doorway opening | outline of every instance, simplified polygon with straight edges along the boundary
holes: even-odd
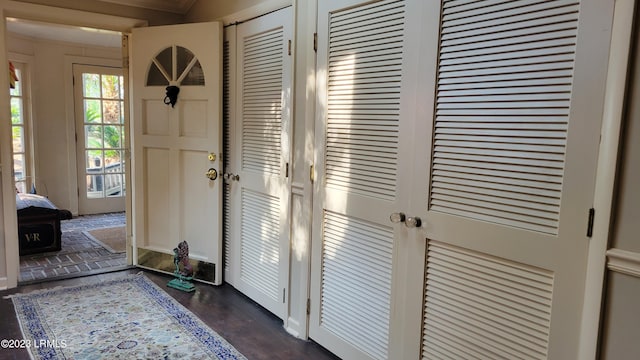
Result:
[[[122,38],[119,32],[59,25],[6,17],[8,58],[27,65],[20,67],[16,81],[19,91],[11,90],[14,164],[14,180],[16,184],[16,196],[45,202],[54,208],[45,216],[32,209],[26,222],[18,207],[18,227],[20,251],[18,282],[24,284],[120,270],[131,265],[131,256],[127,254],[127,193],[125,184],[128,171],[125,133],[124,78],[120,66],[122,62]],[[49,235],[54,244],[37,249],[36,241],[43,241]],[[23,242],[30,240],[35,249],[24,251]]]

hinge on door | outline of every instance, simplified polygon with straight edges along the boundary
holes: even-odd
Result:
[[[315,52],[317,52],[318,42],[317,33],[314,33],[313,38],[313,48]]]
[[[289,176],[289,163],[286,163],[285,172],[285,177],[288,178]]]
[[[593,234],[593,229],[595,213],[595,209],[594,208],[590,208],[592,209],[589,209],[588,220],[587,237],[591,238]]]
[[[285,303],[286,288],[283,288],[283,293],[282,302]]]
[[[292,52],[292,41],[290,40],[288,40],[288,55],[291,56]]]
[[[129,68],[129,59],[128,42],[128,38],[129,38],[127,34],[123,34],[121,38],[122,44],[122,60],[124,70]]]
[[[310,315],[310,300],[308,297],[306,305],[306,314],[309,315]]]
[[[314,164],[310,165],[310,169],[309,174],[310,181],[312,184],[315,180],[315,177]]]

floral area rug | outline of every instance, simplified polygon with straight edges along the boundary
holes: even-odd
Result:
[[[24,338],[22,346],[27,347],[33,359],[244,359],[246,358],[193,314],[141,273],[95,284],[42,290],[27,294],[11,295]]]

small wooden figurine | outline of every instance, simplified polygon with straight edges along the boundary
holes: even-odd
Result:
[[[175,266],[174,275],[176,278],[170,281],[167,285],[170,287],[187,292],[191,292],[195,290],[195,287],[191,281],[193,280],[193,268],[189,260],[189,249],[187,241],[182,241],[177,245],[179,246],[173,249],[174,255],[174,262]]]

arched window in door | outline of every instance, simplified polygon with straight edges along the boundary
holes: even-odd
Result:
[[[191,85],[205,85],[204,73],[201,65],[199,61],[191,51],[183,47],[174,45],[166,48],[159,52],[152,60],[147,75],[146,86]]]

